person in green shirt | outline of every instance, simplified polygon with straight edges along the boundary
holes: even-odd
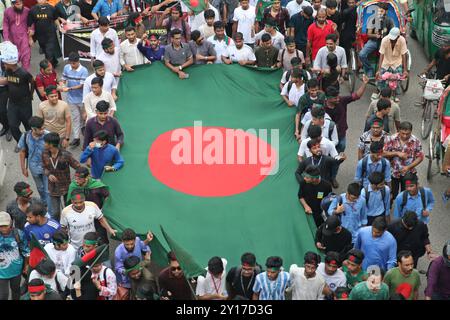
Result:
[[[389,287],[390,295],[391,296],[397,293],[404,295],[404,298],[408,300],[418,300],[418,291],[421,285],[420,276],[418,271],[414,269],[414,260],[411,251],[403,250],[398,253],[397,257],[397,261],[398,267],[390,269],[385,276],[384,281]]]
[[[389,288],[387,284],[383,282],[384,270],[376,266],[375,265],[373,269],[371,265],[367,270],[369,275],[367,280],[359,283],[354,287],[350,293],[349,300],[389,300]]]
[[[351,290],[359,283],[367,280],[368,276],[366,272],[362,268],[362,262],[364,258],[364,254],[361,250],[353,249],[348,252],[346,261],[344,260],[342,268],[346,276],[347,282],[347,289]]]

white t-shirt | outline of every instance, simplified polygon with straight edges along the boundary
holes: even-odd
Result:
[[[90,40],[90,51],[91,57],[95,57],[98,59],[97,55],[104,51],[103,50],[101,43],[102,42],[104,38],[108,38],[112,40],[113,40],[115,48],[119,48],[120,44],[120,43],[116,30],[112,28],[109,28],[107,32],[103,35],[100,30],[101,29],[97,28],[91,33]]]
[[[206,277],[199,276],[197,280],[196,295],[199,296],[209,295],[216,294],[220,294],[226,296],[228,295],[225,285],[226,283],[226,271],[227,259],[222,258],[224,269],[220,280],[216,278],[213,279],[210,273],[207,273]]]
[[[252,49],[248,46],[244,44],[242,48],[240,49],[239,49],[235,46],[228,46],[226,52],[223,56],[227,58],[230,58],[232,62],[236,62],[244,60],[247,61],[256,61],[256,58],[254,53]]]
[[[56,281],[58,281],[60,290],[64,291],[68,281],[68,277],[65,276],[61,271],[57,270],[54,277],[52,278],[45,277],[39,273],[35,270],[34,270],[30,272],[29,281],[33,280],[34,279],[42,279],[45,284],[51,287],[54,291],[59,292],[58,287]]]
[[[280,32],[276,31],[275,37],[271,35],[272,43],[275,48],[279,50],[284,49],[285,47],[284,37]],[[264,29],[255,35],[255,41],[260,41],[263,34],[267,33]]]
[[[284,86],[280,94],[280,95],[284,96],[288,96],[289,101],[293,102],[295,106],[297,105],[300,98],[305,92],[305,86],[306,85],[302,84],[299,89],[293,82],[291,85],[291,89],[290,87],[289,93],[287,92],[289,84],[289,82],[287,82]]]
[[[198,14],[194,16],[190,16],[189,20],[189,24],[191,28],[191,31],[198,30],[200,26],[207,22],[206,21],[204,17],[204,11],[203,11]],[[220,13],[219,12],[215,7],[210,4],[209,3],[209,7],[206,9],[211,9],[214,11],[215,15],[214,21],[219,21],[220,17]],[[188,12],[189,10],[190,9],[184,10],[183,7],[183,3],[181,0],[182,10],[184,12]]]
[[[330,275],[326,274],[325,269],[325,263],[323,262],[321,263],[320,263],[317,269],[317,273],[321,275],[324,279],[329,288],[334,292],[338,287],[346,287],[347,283],[346,277],[343,271],[339,269],[337,269],[336,273],[332,275]]]
[[[113,74],[109,72],[105,72],[105,76],[103,78],[103,84],[102,89],[110,93],[112,92],[112,89],[117,89],[117,82]],[[88,94],[91,92],[91,83],[94,78],[98,76],[94,73],[86,78],[86,79],[83,86],[83,98]]]
[[[96,232],[94,220],[98,220],[102,218],[103,214],[97,205],[93,202],[85,201],[85,209],[80,213],[73,210],[72,205],[70,205],[64,208],[61,214],[61,219],[60,223],[62,227],[67,227],[69,234],[70,242],[77,251],[82,245],[84,235],[89,232]]]
[[[87,116],[86,121],[96,116],[96,106],[99,101],[103,100],[109,103],[110,105],[109,111],[110,110],[117,111],[117,108],[114,100],[112,96],[108,91],[102,90],[102,93],[98,96],[91,92],[84,97],[83,102],[84,106]]]
[[[294,263],[290,268],[290,273],[292,296],[292,300],[318,300],[321,296],[326,283],[323,277],[318,273],[316,273],[316,276],[312,278],[306,278],[304,274],[305,269],[303,267],[299,267]]]
[[[233,22],[234,21],[238,22],[237,31],[243,34],[244,43],[251,44],[255,43],[255,38],[254,31],[252,37],[252,32],[254,25],[256,17],[256,12],[255,7],[250,6],[247,10],[242,9],[242,7],[240,6],[234,10]]]
[[[336,158],[338,155],[338,153],[335,146],[333,142],[326,138],[322,137],[320,144],[320,146],[323,155],[332,156],[330,157]],[[312,138],[307,138],[301,142],[298,153],[298,156],[307,157],[311,157],[312,155],[308,147],[307,148],[307,144],[311,139]]]
[[[328,114],[325,114],[325,119],[324,124],[322,127],[322,135],[334,143],[334,145],[337,145],[339,141],[337,132],[337,128],[335,124],[330,137],[330,134],[329,136],[330,125],[332,120]],[[312,120],[308,120],[304,125],[302,129],[301,136],[302,140],[307,138],[307,132],[312,122]]]
[[[53,243],[48,243],[44,248],[50,258],[56,265],[56,269],[60,271],[67,276],[71,275],[70,274],[70,268],[73,262],[75,261],[77,252],[73,246],[70,243],[65,251],[60,250],[56,250]]]
[[[115,50],[114,54],[109,54],[103,51],[99,54],[98,53],[97,59],[102,61],[104,63],[106,71],[112,73],[113,75],[121,72],[120,57],[120,47],[116,47]]]
[[[228,38],[228,42],[224,40],[227,38],[225,38],[222,40],[215,39],[215,35],[207,39],[207,40],[213,44],[215,50],[217,55],[215,63],[219,64],[223,63],[221,56],[226,56],[227,48],[235,45],[234,41],[229,36]]]
[[[299,13],[300,12],[306,7],[311,7],[311,5],[308,1],[304,0],[303,1],[301,4],[298,4],[296,0],[291,0],[286,6],[287,11],[288,10],[290,18],[291,17],[295,14]]]

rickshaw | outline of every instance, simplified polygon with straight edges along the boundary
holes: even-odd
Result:
[[[449,164],[450,146],[450,87],[447,87],[440,99],[439,102],[437,111],[439,120],[439,124],[431,133],[429,137],[428,159],[427,180],[430,181],[435,174],[433,171],[433,161],[436,160],[438,171],[438,173],[447,174],[445,166]]]
[[[384,2],[389,4],[388,17],[392,18],[396,27],[400,29],[402,35],[405,37],[406,27],[406,19],[402,16],[399,4],[393,0],[370,0],[366,1],[362,1],[357,8],[357,23],[356,40],[350,50],[349,65],[348,74],[349,72],[349,81],[350,91],[353,92],[356,86],[356,80],[361,79],[361,75],[363,72],[362,64],[359,58],[359,53],[362,49],[368,40],[367,29],[367,24],[376,18],[378,9],[377,3]],[[369,59],[375,71],[378,67],[379,55],[378,50],[370,55]],[[404,94],[408,90],[409,84],[409,77],[397,79]],[[411,56],[408,49],[407,58],[407,71],[409,72],[411,68]],[[376,86],[376,81],[372,79],[369,83]]]

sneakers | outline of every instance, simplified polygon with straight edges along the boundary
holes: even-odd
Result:
[[[8,128],[3,127],[1,131],[0,132],[0,137],[4,136],[5,135],[6,135],[9,130]]]
[[[443,192],[442,195],[442,199],[444,204],[447,204],[448,200],[449,202],[450,196],[450,195],[445,192]]]
[[[75,148],[76,147],[80,145],[80,139],[75,139],[68,145]]]
[[[335,189],[339,188],[339,184],[335,178],[333,178],[331,183],[333,188]]]
[[[19,153],[20,150],[17,144],[14,150],[15,153]]]
[[[5,137],[8,142],[10,142],[12,139],[12,135],[9,129],[6,134],[6,137]]]

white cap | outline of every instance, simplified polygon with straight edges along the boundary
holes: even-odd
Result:
[[[395,40],[400,36],[400,32],[399,28],[395,27],[391,29],[388,35],[389,39],[391,40]]]
[[[7,212],[1,211],[0,212],[0,226],[10,226],[11,224],[11,217]]]

